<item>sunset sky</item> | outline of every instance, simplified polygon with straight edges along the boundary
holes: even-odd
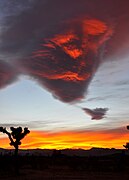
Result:
[[[129,123],[129,27],[129,15],[128,10],[129,4],[129,0],[90,0],[57,0],[0,0],[0,126],[7,127],[8,131],[10,126],[20,126],[29,128],[31,132],[23,141],[21,148],[48,148],[52,149],[75,148],[81,148],[88,149],[93,147],[114,148],[123,148],[123,144],[129,141],[129,131],[125,128]],[[96,108],[107,109],[103,117],[98,120],[93,118],[82,109],[87,108],[93,112]],[[4,134],[0,133],[0,148],[10,148],[8,140]]]

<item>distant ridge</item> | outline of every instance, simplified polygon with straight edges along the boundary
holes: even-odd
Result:
[[[40,148],[34,149],[25,149],[27,150],[21,149],[19,150],[19,154],[22,155],[26,155],[30,156],[28,155],[44,156],[52,156],[53,152],[55,151],[60,152],[61,155],[72,156],[102,156],[115,154],[120,153],[124,150],[123,149],[107,148],[100,148],[94,147],[88,150],[80,149],[64,149],[60,150],[48,149],[38,149]],[[5,154],[13,154],[13,149],[6,149],[0,148],[0,154],[4,155]],[[127,155],[129,155],[129,152],[125,150]]]

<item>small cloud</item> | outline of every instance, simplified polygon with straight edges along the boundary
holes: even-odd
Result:
[[[86,108],[82,108],[83,111],[90,116],[91,116],[91,119],[94,120],[100,120],[104,118],[106,114],[106,112],[110,109],[106,108],[98,108],[92,109]]]
[[[87,99],[88,102],[97,101],[103,101],[107,99],[115,97],[112,95],[107,95],[102,97],[99,96]]]

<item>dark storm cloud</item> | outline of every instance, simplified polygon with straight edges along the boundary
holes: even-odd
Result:
[[[5,62],[0,60],[0,89],[5,87],[13,82],[17,80],[18,73],[12,66]]]
[[[82,108],[83,111],[90,116],[91,116],[91,119],[94,120],[100,120],[104,118],[106,114],[106,113],[108,110],[108,108],[100,108],[92,109],[86,108]]]
[[[128,41],[129,19],[128,11],[129,1],[127,0],[122,1],[118,0],[102,0],[90,1],[82,0],[78,1],[74,0],[67,1],[67,0],[42,0],[15,1],[15,3],[9,3],[13,1],[5,0],[4,9],[1,14],[4,20],[2,25],[0,39],[0,57],[16,67],[18,71],[30,76],[36,80],[44,87],[48,90],[57,98],[65,102],[72,102],[80,100],[85,96],[88,86],[103,58],[107,56],[111,56],[119,50],[120,51],[121,46],[124,46],[125,41]],[[64,41],[64,37],[70,40],[62,45],[57,40]],[[87,35],[84,32],[83,26],[85,23],[87,27],[86,29]],[[74,35],[74,37],[67,37],[71,31]],[[4,84],[3,80],[1,80],[1,84]],[[105,54],[105,49],[106,47],[107,53]],[[82,54],[81,50],[86,52]],[[84,19],[88,19],[88,21],[84,21]],[[70,52],[71,48],[73,52]],[[112,31],[114,31],[112,35]],[[2,74],[2,78],[4,79]]]

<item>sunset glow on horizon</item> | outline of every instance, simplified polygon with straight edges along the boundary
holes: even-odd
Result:
[[[123,129],[104,131],[95,131],[97,132],[89,131],[71,131],[59,132],[55,132],[37,131],[33,131],[22,140],[22,145],[19,147],[22,149],[38,149],[36,148],[46,149],[89,149],[93,147],[102,148],[114,148],[123,149],[123,145],[124,145],[127,140],[128,142],[129,137],[129,133],[123,128]],[[0,143],[2,148],[6,148],[9,149],[13,148],[9,145],[9,142],[8,137],[7,139],[6,136],[2,138],[0,138]]]

